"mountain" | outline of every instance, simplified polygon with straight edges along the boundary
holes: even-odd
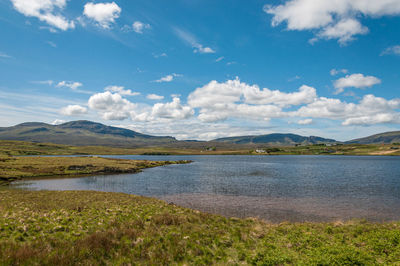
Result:
[[[109,126],[89,121],[82,120],[80,121],[73,121],[58,125],[51,125],[44,123],[29,122],[10,127],[6,127],[0,128],[0,140],[17,140],[37,142],[48,142],[60,144],[79,145],[96,145],[132,147],[151,145],[155,145],[166,144],[176,142],[176,139],[172,137],[161,137],[142,134],[128,129]]]
[[[284,145],[305,144],[312,144],[331,143],[335,143],[336,141],[332,139],[327,139],[319,137],[313,136],[307,137],[294,134],[281,134],[277,133],[275,134],[271,134],[255,136],[244,136],[221,138],[212,141],[219,142],[231,143],[240,144],[257,144],[280,145]]]
[[[400,143],[400,131],[394,131],[392,132],[388,132],[377,134],[363,138],[362,138],[351,140],[345,143],[366,144],[383,144]]]

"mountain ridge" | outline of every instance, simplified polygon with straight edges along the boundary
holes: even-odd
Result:
[[[333,139],[328,139],[316,136],[311,136],[307,137],[295,134],[289,133],[274,133],[270,134],[260,135],[240,136],[234,137],[219,138],[212,141],[217,142],[229,142],[239,144],[253,144],[272,143],[277,145],[292,144],[292,145],[297,144],[313,144],[332,143],[336,143],[337,141]]]
[[[168,136],[155,136],[143,134],[132,130],[116,127],[104,125],[103,124],[86,120],[79,120],[64,123],[59,125],[54,125],[36,122],[28,122],[9,127],[4,127],[0,128],[0,139],[5,140],[15,140],[39,142],[50,142],[58,144],[87,145],[124,146],[131,147],[147,145],[150,140],[152,144],[162,144],[176,142],[175,138]]]
[[[390,131],[388,132],[380,133],[361,138],[354,139],[346,142],[346,143],[353,144],[383,144],[400,143],[400,131]]]
[[[330,144],[337,143],[360,144],[381,144],[400,143],[400,131],[386,132],[344,142],[340,142],[332,139],[315,136],[305,136],[289,133],[276,133],[260,135],[239,136],[220,138],[209,141],[187,140],[180,141],[170,136],[153,136],[137,132],[129,129],[105,125],[100,123],[86,120],[78,120],[64,123],[59,125],[55,125],[39,122],[27,122],[9,127],[0,127],[0,140],[16,140],[38,142],[50,142],[58,144],[77,145],[100,145],[105,146],[128,147],[175,145],[182,147],[190,145],[196,145],[200,147],[202,145],[246,145],[250,146],[267,145],[288,146],[301,144],[305,145],[314,144]]]

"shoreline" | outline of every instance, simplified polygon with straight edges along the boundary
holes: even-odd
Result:
[[[6,186],[14,181],[27,179],[44,178],[63,178],[78,177],[100,175],[111,175],[137,173],[143,169],[167,165],[174,164],[181,164],[192,163],[188,160],[172,161],[160,161],[138,160],[133,160],[109,158],[94,156],[63,157],[61,156],[39,156],[35,157],[0,157],[0,186]]]

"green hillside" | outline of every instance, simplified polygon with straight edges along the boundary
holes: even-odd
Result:
[[[391,132],[388,132],[377,134],[363,138],[356,139],[349,141],[348,142],[348,143],[367,144],[385,144],[400,143],[400,131],[395,131]]]
[[[160,137],[142,134],[134,131],[122,128],[107,126],[102,124],[89,121],[74,121],[58,125],[51,125],[44,123],[37,123],[33,122],[25,123],[10,127],[0,128],[0,140],[16,140],[36,142],[47,142],[59,144],[78,145],[99,145],[121,147],[134,147],[150,145],[164,144],[176,142],[176,139],[172,137]]]
[[[240,136],[236,137],[220,138],[213,141],[220,142],[224,142],[240,144],[260,144],[281,145],[307,144],[335,143],[336,141],[332,139],[327,139],[319,137],[314,136],[306,137],[294,134],[281,134],[277,133],[273,134],[254,136]]]

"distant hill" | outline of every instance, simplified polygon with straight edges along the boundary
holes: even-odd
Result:
[[[216,142],[220,142],[240,144],[258,144],[279,145],[283,145],[306,144],[312,144],[333,143],[337,141],[331,139],[327,139],[315,136],[306,137],[294,134],[281,134],[277,133],[275,134],[271,134],[255,136],[244,136],[221,138],[212,141]]]
[[[392,132],[388,132],[377,134],[363,138],[362,138],[351,140],[345,143],[367,144],[383,144],[400,143],[400,131],[394,131]]]
[[[37,142],[48,142],[60,144],[79,145],[97,145],[127,147],[132,147],[172,143],[178,141],[172,137],[161,137],[142,134],[134,131],[122,128],[107,126],[102,124],[89,121],[82,120],[69,122],[59,125],[51,125],[44,123],[29,122],[10,127],[4,127],[0,128],[0,140],[17,140]]]

